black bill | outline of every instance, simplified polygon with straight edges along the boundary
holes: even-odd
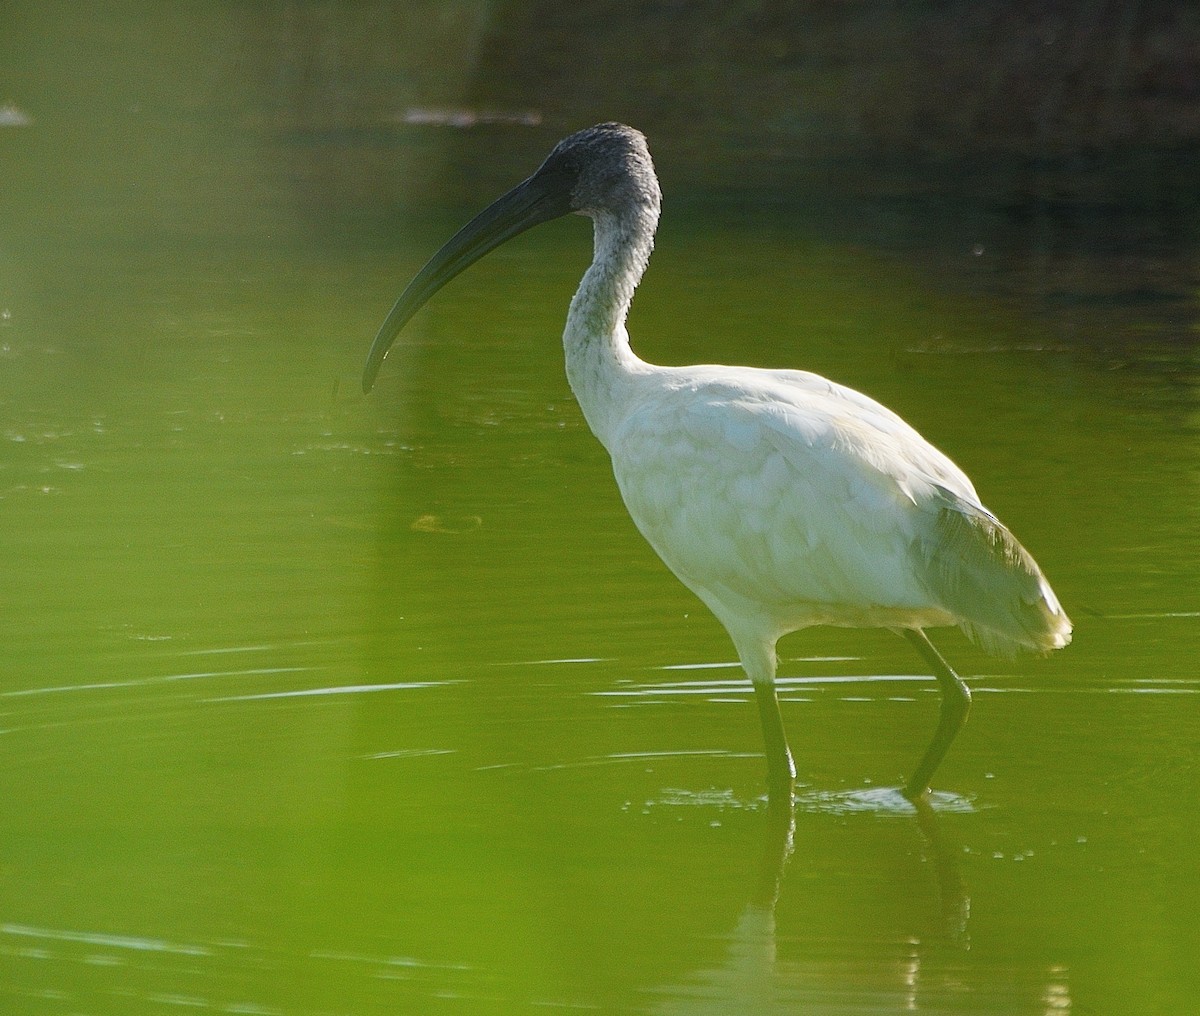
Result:
[[[363,375],[363,391],[369,393],[392,343],[407,322],[441,287],[493,249],[537,224],[565,215],[572,210],[570,203],[575,176],[551,158],[532,176],[500,198],[465,225],[436,253],[406,287],[380,328],[370,348]]]

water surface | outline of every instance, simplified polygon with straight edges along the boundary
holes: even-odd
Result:
[[[37,33],[9,88],[32,122],[0,129],[0,154],[12,168],[0,252],[0,627],[6,662],[0,694],[0,996],[11,1013],[935,1013],[1187,1012],[1197,999],[1196,760],[1200,644],[1197,371],[1187,257],[1162,268],[1189,299],[1139,302],[1103,251],[1051,287],[1037,264],[1048,248],[1009,216],[945,212],[940,229],[892,234],[896,194],[763,206],[756,195],[669,194],[659,246],[629,326],[646,359],[805,366],[865,390],[901,413],[970,472],[985,500],[1036,554],[1077,625],[1074,645],[1050,659],[991,660],[953,632],[937,640],[977,693],[973,718],[938,775],[933,814],[918,817],[894,794],[933,729],[937,694],[907,644],[886,633],[813,630],[782,642],[781,698],[802,781],[792,830],[768,817],[756,714],[723,630],[641,543],[564,382],[558,337],[566,304],[591,249],[586,222],[567,219],[516,242],[446,289],[403,335],[370,398],[357,393],[365,347],[406,276],[491,191],[440,194],[424,176],[390,232],[334,235],[303,210],[315,179],[280,169],[355,157],[362,134],[298,135],[233,111],[256,108],[244,95],[183,101],[202,74],[227,74],[197,56],[220,29],[165,24],[148,89],[115,70],[105,98],[38,62],[58,44]],[[487,166],[494,148],[541,149],[553,129],[391,126],[381,135],[400,161]]]

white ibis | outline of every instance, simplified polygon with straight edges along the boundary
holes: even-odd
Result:
[[[765,742],[771,802],[791,801],[795,773],[775,690],[776,642],[784,634],[815,625],[889,628],[907,638],[934,672],[942,695],[939,721],[931,743],[903,790],[910,799],[919,799],[968,714],[971,692],[929,641],[924,629],[955,625],[987,651],[1006,654],[1022,650],[1044,653],[1070,642],[1071,624],[1035,561],[979,499],[970,480],[954,463],[890,410],[861,393],[809,372],[712,365],[665,367],[644,362],[631,350],[625,324],[634,291],[649,263],[662,196],[644,136],[626,125],[606,123],[571,134],[556,146],[536,172],[474,218],[440,249],[410,283],[385,319],[369,352],[362,385],[369,392],[391,344],[406,322],[440,287],[497,246],[537,224],[575,211],[594,220],[594,258],[570,304],[563,337],[567,377],[589,426],[611,456],[615,477],[631,519],[672,572],[708,606],[728,631],[755,692]]]

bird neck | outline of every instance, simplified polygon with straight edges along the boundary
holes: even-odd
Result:
[[[571,302],[564,333],[564,346],[568,381],[594,435],[607,446],[609,433],[620,417],[631,378],[648,367],[631,350],[625,323],[635,289],[649,262],[658,215],[658,202],[653,200],[626,214],[599,212],[594,214],[594,256]]]

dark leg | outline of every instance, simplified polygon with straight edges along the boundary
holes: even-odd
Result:
[[[786,805],[790,811],[796,771],[788,745],[774,685],[754,682],[753,686],[759,711],[765,745],[768,768],[769,801],[772,806]]]
[[[921,761],[904,789],[905,796],[914,800],[924,795],[929,788],[929,782],[957,734],[965,722],[969,711],[971,695],[967,686],[949,666],[920,629],[905,629],[902,633],[932,668],[940,688],[942,697],[939,720],[934,736]]]

